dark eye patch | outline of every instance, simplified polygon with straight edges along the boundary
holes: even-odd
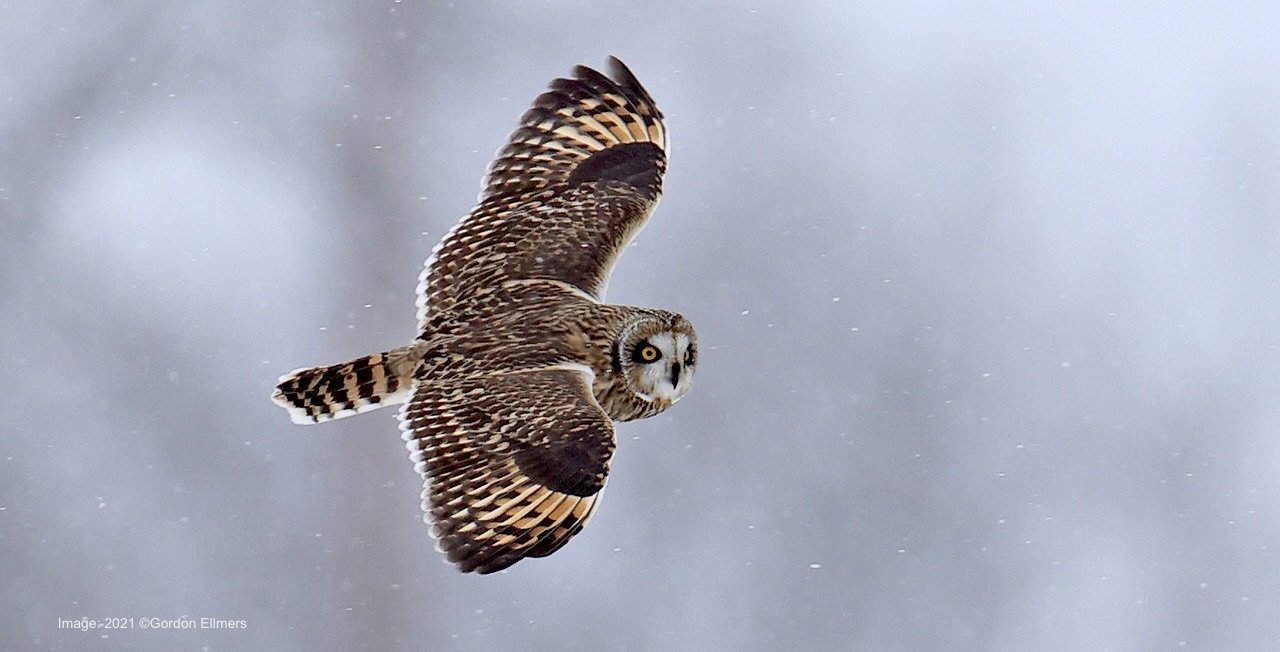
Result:
[[[646,364],[653,363],[661,358],[661,352],[655,347],[647,341],[640,341],[632,351],[632,360],[637,363]]]

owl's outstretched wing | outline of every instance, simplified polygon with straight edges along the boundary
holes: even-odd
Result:
[[[566,366],[440,382],[423,382],[401,413],[401,428],[416,469],[424,476],[423,506],[441,551],[464,572],[490,573],[501,570],[524,558],[550,555],[581,530],[597,506],[615,446],[612,422],[591,396],[592,373],[584,366]]]
[[[521,118],[522,126],[514,132],[491,166],[479,203],[438,245],[421,276],[418,291],[418,318],[424,328],[430,312],[446,310],[478,289],[514,279],[551,279],[568,283],[601,301],[610,272],[621,251],[647,220],[660,195],[668,138],[662,115],[651,97],[625,65],[611,56],[608,77],[586,66],[575,67],[573,79],[556,79]]]

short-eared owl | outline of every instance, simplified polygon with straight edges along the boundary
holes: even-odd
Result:
[[[621,252],[647,220],[658,199],[666,163],[667,131],[657,105],[625,65],[610,57],[608,77],[588,67],[575,67],[573,79],[556,79],[525,114],[490,168],[478,205],[437,245],[419,280],[417,306],[420,334],[410,345],[332,366],[300,369],[281,378],[272,398],[298,423],[317,423],[403,402],[399,417],[406,445],[425,482],[422,505],[439,547],[462,571],[497,572],[524,558],[551,555],[582,529],[598,505],[615,447],[614,422],[650,417],[670,407],[689,391],[697,360],[695,329],[683,316],[663,310],[604,304],[609,274]]]

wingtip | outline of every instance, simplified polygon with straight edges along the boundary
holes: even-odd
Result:
[[[615,55],[609,55],[606,60],[609,76],[619,83],[627,85],[634,85],[638,84],[638,80],[634,74],[626,64]]]
[[[580,64],[573,67],[572,72],[573,77],[579,80],[587,81],[603,79],[612,84],[625,88],[642,88],[636,76],[631,70],[621,59],[614,55],[608,55],[604,66],[599,70],[588,65]]]

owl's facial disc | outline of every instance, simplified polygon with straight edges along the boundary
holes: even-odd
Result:
[[[679,400],[690,388],[696,365],[696,346],[688,333],[664,330],[636,340],[629,353],[631,378],[636,390],[647,398],[672,404]]]

